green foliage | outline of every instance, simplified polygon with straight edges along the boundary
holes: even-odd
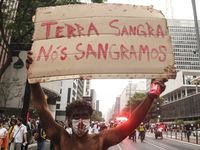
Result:
[[[19,92],[21,90],[21,86],[23,85],[21,81],[20,82],[18,78],[13,78],[11,81],[8,79],[0,83],[0,105],[1,107],[5,107],[6,106],[6,102],[13,99],[15,97],[19,97]],[[16,95],[12,93],[18,93],[18,95]]]
[[[174,120],[174,123],[172,124],[182,125],[180,124],[184,125],[184,123],[185,125],[184,120]]]
[[[38,117],[38,114],[36,110],[35,109],[32,111],[33,117]]]
[[[148,94],[148,92],[144,93],[139,93],[137,91],[131,99],[131,112],[133,112],[141,103],[147,96]],[[154,101],[150,109],[150,110],[145,119],[144,122],[149,122],[150,119],[153,119],[157,117],[157,115],[155,115],[157,112],[157,103],[155,99]],[[122,111],[122,112],[130,115],[130,101],[128,101],[128,103]],[[163,99],[161,98],[159,98],[160,104],[164,103],[163,102]]]
[[[40,7],[44,7],[61,5],[68,4],[77,4],[76,0],[5,0],[0,0],[0,15],[0,42],[0,46],[4,51],[8,51],[5,60],[6,60],[0,69],[0,78],[1,78],[3,74],[8,67],[12,61],[12,57],[14,49],[21,49],[25,50],[25,49],[29,50],[31,45],[32,37],[34,29],[34,23],[32,22],[32,18],[35,14],[37,8]],[[12,40],[12,44],[10,44],[10,37]],[[23,48],[19,47],[20,44],[22,44]]]
[[[196,120],[194,123],[194,126],[197,127],[198,127],[198,123],[200,128],[200,120]]]
[[[105,1],[103,0],[92,0],[93,3],[103,3]]]
[[[101,122],[99,121],[105,121],[102,117],[102,112],[94,110],[92,116],[91,115],[91,120],[97,121]]]

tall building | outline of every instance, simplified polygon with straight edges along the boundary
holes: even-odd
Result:
[[[129,83],[123,91],[121,95],[120,96],[120,110],[121,112],[123,108],[127,105],[129,100],[130,100],[130,97],[133,97],[136,92],[137,92],[141,93],[146,92],[146,85],[145,81],[140,81],[140,82],[133,84],[134,83]]]
[[[172,44],[173,48],[173,53],[175,57],[175,65],[177,72],[181,70],[200,70],[200,66],[199,55],[197,49],[197,43],[195,27],[194,20],[189,20],[171,19],[167,19],[167,23],[169,32],[169,34],[171,37]],[[149,91],[150,87],[150,86],[151,85],[147,84],[147,91]],[[147,80],[147,83],[151,83],[150,82],[150,80]],[[200,24],[200,21],[198,21],[198,24]]]
[[[91,105],[93,109],[96,109],[96,91],[89,86],[91,86],[90,82],[92,81],[89,80],[84,80],[83,95],[83,99],[88,101]]]
[[[96,111],[99,111],[99,100],[96,100]]]
[[[120,97],[116,97],[115,108],[115,113],[118,114],[120,113]]]
[[[175,65],[177,72],[178,72],[182,70],[200,70],[200,64],[199,57],[197,49],[197,45],[196,32],[195,27],[194,20],[189,20],[171,19],[167,19],[169,34],[171,37],[172,44],[173,48],[173,53],[175,57]],[[150,83],[150,80],[147,80],[147,91],[149,91],[150,87],[148,83]],[[200,24],[200,21],[198,21],[198,24]]]
[[[161,107],[161,119],[165,122],[172,122],[176,119],[181,119],[185,121],[193,121],[200,118],[199,114],[200,114],[199,110],[200,106],[199,98],[199,93],[196,93],[196,89],[200,88],[190,81],[200,76],[200,64],[198,52],[196,34],[194,20],[185,20],[169,19],[167,20],[169,32],[172,41],[173,51],[175,58],[175,66],[178,73],[176,79],[170,80],[166,83],[166,89],[161,95],[164,99],[164,103]],[[200,21],[197,22],[200,24]]]
[[[90,85],[90,80],[86,80],[82,81],[84,82],[83,92],[83,96],[86,97],[90,96],[90,91],[91,87],[90,89],[91,83]]]
[[[60,101],[57,101],[56,104],[56,119],[59,120],[66,120],[65,110],[67,105],[74,101],[75,100],[84,98],[83,97],[83,80],[79,79],[72,79],[70,80],[62,80],[61,82],[60,93],[61,97]]]
[[[91,102],[90,102],[92,106],[92,108],[96,110],[96,91],[93,89],[91,89],[91,97],[90,95],[91,99]]]
[[[172,19],[168,19],[167,22],[168,24],[169,34],[171,37],[173,49],[173,51],[175,58],[175,66],[177,71],[184,70],[200,70],[200,63],[198,53],[196,34],[194,20],[184,20]],[[198,21],[198,24],[200,24],[200,21]]]

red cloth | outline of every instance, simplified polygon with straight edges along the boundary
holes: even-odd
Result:
[[[0,139],[0,142],[1,148],[5,148],[3,149],[6,150],[8,149],[8,141],[9,133],[7,133],[5,138]]]

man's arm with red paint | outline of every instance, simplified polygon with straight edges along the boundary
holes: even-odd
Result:
[[[45,97],[44,93],[39,83],[33,83],[35,84],[30,84],[32,99],[34,103],[34,105],[39,116],[44,130],[50,140],[55,139],[57,140],[53,142],[59,141],[60,139],[59,130],[61,129],[59,125],[57,124],[52,115],[49,109],[48,108],[47,101]],[[30,51],[29,50],[26,62],[26,66],[28,70],[29,66],[30,65],[31,65],[33,61],[32,56],[31,58],[32,52]]]

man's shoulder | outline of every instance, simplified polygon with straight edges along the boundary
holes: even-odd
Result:
[[[25,128],[27,127],[23,124],[19,127],[21,128]]]

